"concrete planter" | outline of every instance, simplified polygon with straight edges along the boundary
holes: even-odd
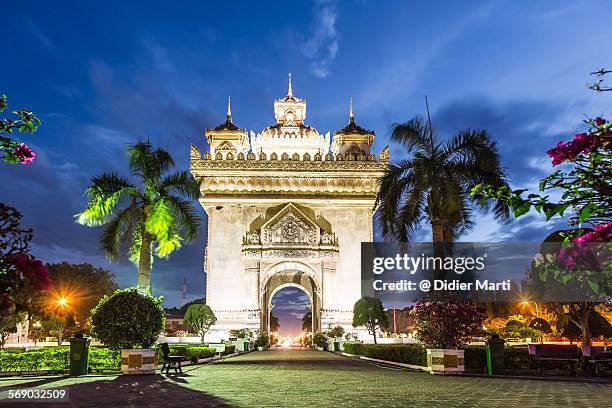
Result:
[[[261,351],[260,352],[264,350],[264,347],[258,346],[257,349],[257,351]]]
[[[317,346],[316,349],[318,351],[324,351],[324,348],[322,347]]]
[[[464,359],[464,350],[448,349],[427,349],[427,361],[431,374],[457,374],[465,372]]]
[[[123,374],[154,374],[157,366],[157,349],[125,349],[121,351],[121,370]]]

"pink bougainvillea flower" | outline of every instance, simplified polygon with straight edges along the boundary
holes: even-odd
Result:
[[[52,287],[52,282],[48,275],[48,270],[41,261],[31,256],[20,254],[13,257],[13,263],[17,269],[24,277],[28,279],[29,284],[35,289],[42,291],[49,291]]]
[[[601,126],[606,123],[606,120],[600,117],[598,117],[595,119],[595,123],[597,126]]]
[[[36,155],[28,146],[23,143],[22,143],[16,147],[14,152],[16,156],[20,159],[20,163],[24,164],[28,164],[30,163],[35,159]]]

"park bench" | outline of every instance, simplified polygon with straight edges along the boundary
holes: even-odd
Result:
[[[612,349],[609,349],[603,346],[583,346],[582,351],[584,357],[586,362],[591,364],[593,368],[593,373],[598,376],[600,372],[608,370],[612,367]],[[601,366],[604,366],[603,370],[602,371]]]
[[[570,375],[575,376],[576,374],[576,365],[579,360],[578,349],[576,345],[565,345],[543,344],[529,344],[529,351],[533,356],[534,360],[538,362],[539,375],[543,375],[544,369],[558,367],[563,369],[567,365],[569,368]]]
[[[168,375],[171,368],[175,370],[175,373],[180,372],[182,375],[182,371],[181,362],[184,356],[176,355],[170,355],[170,348],[167,342],[160,345],[162,351],[164,362],[162,366],[161,372],[163,373],[165,368]]]

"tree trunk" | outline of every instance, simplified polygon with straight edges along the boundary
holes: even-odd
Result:
[[[439,243],[444,242],[444,236],[443,223],[441,219],[437,217],[436,217],[431,220],[432,232],[432,238],[434,243]]]
[[[582,316],[581,317],[582,323],[581,327],[582,329],[582,345],[585,346],[590,346],[591,341],[591,337],[589,323],[590,308],[588,307],[583,307],[581,311],[582,312]]]
[[[201,342],[203,345],[205,340],[205,336],[206,332],[205,331],[201,331]]]
[[[433,250],[433,254],[434,258],[439,259],[443,259],[445,255],[444,246],[444,233],[443,222],[439,217],[435,217],[431,220],[432,232]],[[442,268],[438,268],[437,261],[433,271],[433,279],[443,279],[445,276],[445,272]]]
[[[145,231],[143,226],[142,239],[139,258],[138,279],[138,288],[146,291],[151,292],[151,282],[150,278],[151,268],[151,236]]]

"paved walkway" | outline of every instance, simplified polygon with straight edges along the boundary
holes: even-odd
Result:
[[[77,378],[56,377],[14,378],[0,379],[0,395],[5,395],[8,388],[35,386],[54,388],[68,387],[71,404],[58,404],[46,403],[39,406],[112,407],[184,407],[421,407],[572,407],[608,407],[612,398],[612,382],[589,382],[482,378],[437,376],[395,368],[387,368],[329,353],[294,349],[277,349],[264,352],[255,352],[210,364],[186,367],[182,376],[89,376]],[[20,407],[28,406],[21,402]]]

